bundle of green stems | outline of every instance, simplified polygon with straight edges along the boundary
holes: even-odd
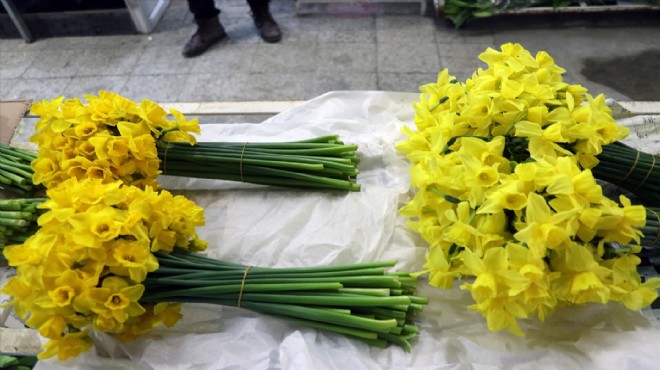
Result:
[[[654,250],[656,254],[660,256],[660,208],[646,207],[646,223],[642,230],[643,236],[639,243],[646,249]]]
[[[24,242],[27,238],[35,233],[38,228],[37,220],[42,211],[36,207],[47,199],[42,198],[25,198],[19,199],[0,200],[0,258],[2,258],[2,250],[7,245],[18,244]]]
[[[293,142],[200,142],[193,146],[181,143],[158,143],[158,155],[161,160],[161,170],[164,175],[225,180],[282,187],[313,189],[330,189],[352,191],[360,191],[360,185],[355,182],[358,172],[359,158],[356,154],[357,146],[345,144],[339,140],[338,136],[334,135]]]
[[[639,151],[620,142],[616,142],[611,144],[603,146],[603,151],[598,157],[600,163],[591,170],[596,178],[618,186],[631,192],[638,196],[645,205],[655,207],[660,207],[660,155],[655,155]]]
[[[141,302],[172,302],[205,303],[239,307],[260,313],[293,321],[301,325],[337,333],[381,347],[391,344],[400,345],[406,352],[411,350],[411,339],[418,335],[420,329],[415,325],[414,317],[428,302],[427,298],[414,295],[417,279],[406,272],[386,272],[386,268],[394,267],[395,262],[378,262],[348,265],[294,268],[273,268],[253,267],[216,260],[197,254],[176,249],[172,254],[156,252],[160,267],[154,272],[149,273],[143,283],[146,287]]]
[[[7,370],[31,370],[36,366],[37,360],[36,356],[14,356],[4,355],[0,354],[0,369]]]
[[[25,196],[33,193],[42,187],[34,185],[32,181],[33,171],[30,165],[33,160],[36,159],[36,154],[28,151],[12,147],[4,144],[0,144],[0,189],[5,190],[18,195]]]

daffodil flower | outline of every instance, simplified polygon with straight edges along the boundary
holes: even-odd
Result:
[[[111,248],[114,258],[117,262],[117,266],[111,266],[110,271],[119,276],[128,276],[133,281],[137,283],[141,282],[145,279],[148,272],[155,271],[158,267],[158,263],[155,257],[150,252],[149,242],[145,240],[132,241],[124,239],[119,239],[114,241]]]
[[[657,297],[653,282],[646,285],[637,282],[631,254],[639,251],[647,218],[644,207],[632,205],[628,198],[608,200],[595,178],[601,152],[628,134],[628,129],[616,123],[603,95],[593,96],[582,86],[563,82],[564,71],[547,52],[541,51],[534,56],[518,44],[506,43],[497,50],[490,47],[478,56],[488,67],[479,69],[463,82],[458,81],[445,70],[439,72],[437,82],[420,86],[420,100],[415,105],[415,129],[406,126],[402,131],[409,138],[396,146],[410,161],[411,186],[415,190],[409,203],[401,208],[400,214],[411,219],[406,224],[430,246],[422,273],[428,273],[433,286],[450,287],[454,278],[475,279],[461,287],[470,291],[476,303],[469,307],[485,316],[491,330],[507,329],[518,336],[523,334],[516,320],[535,314],[541,321],[559,305],[617,300],[632,309],[639,309]],[[651,159],[644,168],[652,167],[655,161]],[[648,170],[635,177],[648,176]],[[612,242],[626,247],[617,249]]]
[[[516,210],[516,211],[524,209],[527,205],[527,196],[525,193],[518,191],[513,187],[499,189],[490,193],[481,205],[480,205],[476,211],[479,214],[491,214],[500,212],[506,209],[511,210]]]
[[[40,116],[35,135],[30,140],[39,144],[38,160],[33,163],[34,177],[33,182],[53,187],[71,177],[81,179],[87,177],[103,179],[108,182],[120,179],[126,183],[142,186],[157,186],[155,179],[160,173],[159,169],[160,161],[155,139],[165,132],[169,132],[163,140],[195,144],[196,138],[186,132],[200,133],[200,128],[196,120],[187,120],[176,110],[169,112],[174,115],[174,120],[168,120],[166,111],[156,103],[146,100],[138,104],[117,94],[101,90],[98,96],[86,95],[86,105],[79,99],[69,99],[57,98],[51,101],[36,102],[33,106],[32,112]]]
[[[140,284],[135,285],[131,285],[125,280],[119,277],[111,276],[104,279],[101,287],[92,289],[89,295],[102,304],[91,309],[98,314],[110,313],[115,320],[121,323],[125,322],[130,317],[140,316],[146,310],[137,302],[144,292],[144,286]]]
[[[207,245],[197,237],[194,227],[205,223],[203,210],[188,199],[148,187],[144,189],[123,185],[121,181],[106,183],[102,180],[86,178],[79,181],[72,178],[47,191],[48,199],[39,206],[47,210],[38,218],[39,230],[22,244],[8,247],[4,252],[11,266],[16,266],[18,275],[9,279],[1,291],[14,297],[10,303],[19,316],[27,319],[27,324],[40,330],[43,335],[51,339],[43,356],[51,356],[63,350],[62,356],[73,355],[76,342],[84,349],[85,337],[71,332],[71,328],[83,329],[90,326],[109,332],[120,332],[130,318],[138,320],[146,311],[138,302],[144,291],[144,286],[136,284],[145,280],[147,274],[156,270],[160,264],[152,253],[150,232],[154,233],[155,246],[161,249],[172,249],[176,243],[179,248],[202,251]],[[171,325],[177,316],[172,310],[162,308],[153,318],[155,325],[166,322]]]
[[[433,286],[448,289],[452,287],[454,279],[460,277],[459,273],[450,269],[451,264],[446,255],[444,248],[439,247],[435,247],[430,249],[430,250],[426,257],[426,262],[424,265],[425,270],[417,274],[428,273],[430,274],[429,283]]]
[[[2,286],[2,293],[13,297],[9,304],[11,304],[14,311],[21,318],[26,318],[30,310],[35,304],[35,299],[39,296],[34,293],[39,293],[38,286],[34,286],[22,276],[13,276]]]
[[[489,330],[495,332],[506,329],[511,333],[517,336],[523,336],[524,334],[516,320],[528,317],[528,314],[520,304],[514,300],[506,297],[498,297],[471,305],[468,308],[480,313],[486,318],[487,325]]]
[[[88,351],[93,345],[92,339],[88,335],[88,331],[81,331],[79,332],[74,332],[68,333],[59,338],[50,340],[50,341],[44,344],[45,350],[37,356],[39,359],[43,359],[55,356],[60,360],[65,360],[78,355],[83,352]]]
[[[483,236],[482,232],[475,228],[472,224],[476,215],[467,202],[461,202],[457,207],[455,211],[451,210],[446,211],[445,214],[446,219],[449,223],[444,232],[444,239],[447,241],[460,246],[469,245],[474,245],[473,238],[477,238]]]
[[[612,269],[612,278],[611,282],[608,286],[610,290],[612,300],[618,301],[625,305],[628,309],[635,311],[639,310],[651,304],[657,297],[657,289],[660,288],[660,278],[651,278],[647,279],[642,284],[637,268],[641,261],[637,256],[628,254],[621,257],[621,258],[604,261],[604,265]]]
[[[46,338],[53,339],[59,339],[64,332],[67,324],[66,319],[62,316],[58,315],[54,315],[47,320],[39,327],[38,331],[41,336]]]
[[[508,254],[507,249],[499,247],[486,250],[482,260],[474,253],[466,249],[462,254],[462,260],[465,265],[476,277],[473,283],[467,283],[460,287],[470,292],[477,303],[469,308],[482,313],[486,318],[490,330],[497,331],[505,328],[517,335],[523,335],[515,319],[527,317],[528,314],[521,304],[515,297],[529,287],[530,281],[517,272],[509,269]]]

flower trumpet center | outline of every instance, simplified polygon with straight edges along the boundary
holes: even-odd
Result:
[[[139,267],[144,266],[148,255],[148,245],[142,245],[139,243],[134,243],[123,240],[117,242],[113,255],[120,264],[125,267]]]
[[[503,197],[504,209],[519,210],[525,207],[527,203],[527,197],[523,193],[519,193],[511,193],[507,194]]]
[[[123,294],[119,293],[115,293],[109,297],[105,303],[105,306],[112,310],[122,309],[128,306],[130,302],[129,301]]]
[[[499,175],[495,169],[491,167],[485,167],[479,171],[476,175],[476,181],[478,185],[483,186],[491,186],[495,184],[499,179]]]
[[[72,287],[68,286],[59,287],[48,293],[51,299],[58,307],[63,307],[71,303],[72,300],[75,295],[75,291]]]
[[[106,173],[102,168],[98,167],[92,167],[88,169],[86,173],[89,178],[104,180],[106,177]]]
[[[114,225],[112,221],[106,220],[100,220],[94,224],[92,229],[92,233],[103,240],[109,240],[117,236],[119,228]]]

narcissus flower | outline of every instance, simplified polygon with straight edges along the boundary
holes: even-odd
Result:
[[[117,94],[101,90],[98,96],[90,95],[85,96],[87,104],[78,98],[64,100],[63,96],[49,101],[36,102],[32,108],[32,113],[41,117],[36,125],[36,132],[30,140],[39,144],[39,151],[32,167],[34,171],[33,181],[38,184],[43,184],[47,187],[53,187],[69,178],[96,178],[108,183],[118,180],[141,187],[148,186],[157,186],[156,177],[160,174],[158,153],[155,140],[161,139],[167,142],[185,142],[195,144],[197,139],[188,132],[199,133],[200,129],[197,120],[188,120],[179,112],[173,109],[169,112],[175,119],[168,119],[168,113],[161,107],[152,101],[144,100],[139,104]]]
[[[603,148],[625,137],[629,131],[614,120],[602,94],[594,97],[583,87],[562,82],[563,70],[548,53],[541,51],[534,56],[520,45],[508,43],[497,50],[489,48],[479,56],[488,68],[478,70],[464,82],[460,82],[446,70],[441,71],[436,82],[421,86],[420,101],[415,104],[415,128],[405,127],[402,132],[409,138],[396,146],[410,161],[411,184],[415,191],[409,203],[400,209],[400,214],[411,219],[407,224],[428,243],[429,249],[423,273],[428,273],[431,285],[449,289],[458,278],[466,280],[462,287],[470,292],[476,303],[469,307],[485,316],[491,330],[507,329],[518,336],[523,334],[516,320],[534,315],[542,320],[559,305],[617,301],[632,309],[639,309],[656,298],[655,281],[641,284],[630,256],[638,248],[646,218],[645,207],[633,205],[625,196],[615,201],[605,197],[591,170]],[[611,252],[613,242],[625,246],[627,252]]]
[[[119,334],[127,330],[133,334],[143,318],[154,326],[163,323],[172,326],[180,316],[174,306],[162,305],[154,310],[155,303],[143,304],[138,301],[146,289],[142,284],[149,273],[158,269],[159,264],[152,252],[152,239],[156,241],[153,250],[171,250],[175,247],[201,252],[207,244],[198,239],[195,227],[204,224],[203,209],[181,196],[175,196],[165,191],[157,192],[148,187],[144,189],[123,185],[121,181],[106,183],[100,179],[86,178],[82,180],[72,178],[47,191],[48,199],[39,206],[47,210],[38,220],[40,228],[22,244],[7,247],[3,252],[9,263],[17,268],[17,275],[10,278],[1,291],[13,297],[10,303],[18,315],[48,339],[40,358],[56,356],[62,360],[76,355],[92,347],[86,328],[92,327],[106,332]]]

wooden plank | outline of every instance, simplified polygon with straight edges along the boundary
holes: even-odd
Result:
[[[190,102],[168,103],[160,103],[165,109],[174,108],[186,115],[198,116],[213,115],[254,115],[277,114],[302,103],[304,101],[237,101],[235,102]]]
[[[37,355],[41,350],[41,344],[37,330],[31,329],[24,329],[6,328],[0,327],[0,354],[3,354],[15,356],[30,356]]]
[[[630,113],[637,115],[656,115],[660,114],[660,101],[616,101],[619,105]]]
[[[169,102],[157,103],[167,110],[170,108],[176,109],[185,115],[196,116],[246,115],[258,115],[277,114],[304,102],[302,101],[237,101],[235,102]],[[29,114],[25,116],[32,119],[37,117]]]

